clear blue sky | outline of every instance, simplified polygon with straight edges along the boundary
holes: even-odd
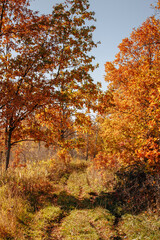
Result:
[[[96,56],[96,62],[99,63],[99,68],[92,73],[92,76],[96,83],[98,81],[102,83],[103,89],[106,90],[107,86],[104,80],[105,71],[104,69],[104,65],[106,61],[110,61],[114,60],[114,56],[118,51],[118,46],[120,42],[121,44],[122,39],[129,36],[133,29],[139,27],[146,19],[148,17],[154,14],[154,9],[149,5],[156,3],[156,0],[90,0],[91,11],[92,9],[95,13],[95,16],[97,20],[95,24],[96,30],[94,33],[94,41],[101,41],[101,43],[98,47],[92,51],[92,55]],[[63,0],[34,0],[31,5],[34,10],[38,10],[41,13],[51,13],[53,4],[54,5],[57,3],[63,2]]]

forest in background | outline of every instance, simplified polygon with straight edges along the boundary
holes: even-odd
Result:
[[[147,18],[145,22],[131,33],[130,37],[123,39],[119,46],[119,52],[115,57],[115,61],[105,63],[105,79],[108,84],[107,92],[102,91],[100,83],[95,83],[89,73],[99,66],[92,63],[95,57],[90,54],[91,50],[99,44],[93,41],[94,25],[94,12],[89,10],[89,0],[67,0],[63,3],[54,5],[51,14],[40,15],[30,9],[28,0],[2,0],[0,7],[0,123],[0,218],[0,239],[125,239],[159,239],[159,233],[160,223],[158,219],[160,206],[160,74],[160,22],[159,18],[160,0],[154,7],[156,11],[155,15]]]

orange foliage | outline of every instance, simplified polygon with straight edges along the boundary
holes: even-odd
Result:
[[[11,147],[18,142],[28,138],[28,135],[37,138],[37,131],[40,125],[36,125],[36,130],[32,131],[34,125],[33,120],[37,110],[42,110],[46,107],[58,109],[55,106],[60,103],[64,104],[71,109],[80,109],[85,106],[89,108],[96,99],[97,88],[89,74],[89,70],[93,71],[95,67],[92,63],[94,57],[88,55],[92,48],[98,46],[92,39],[92,33],[96,27],[86,25],[86,21],[94,20],[94,13],[88,10],[89,5],[87,0],[78,1],[74,0],[70,1],[68,0],[61,4],[54,5],[52,14],[39,16],[37,12],[32,11],[29,7],[29,0],[2,0],[0,7],[0,49],[1,53],[0,62],[0,70],[1,74],[0,79],[0,129],[5,129],[6,159],[6,170],[9,165]],[[27,126],[27,132],[24,125],[26,124],[30,125],[30,130]],[[43,137],[40,133],[39,137]]]
[[[119,52],[113,62],[107,62],[105,66],[106,74],[106,81],[109,83],[108,88],[111,93],[112,91],[112,104],[106,108],[106,117],[102,117],[101,131],[101,135],[104,140],[104,147],[107,155],[115,157],[119,163],[126,166],[138,163],[144,164],[148,167],[151,167],[153,171],[160,171],[160,86],[160,44],[159,40],[160,36],[160,20],[150,16],[138,29],[133,30],[133,31],[129,38],[125,38],[119,46]]]

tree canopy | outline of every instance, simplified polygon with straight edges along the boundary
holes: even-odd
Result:
[[[150,17],[138,28],[132,32],[129,38],[125,38],[119,46],[119,52],[116,56],[114,62],[107,62],[105,66],[106,75],[105,79],[109,83],[108,88],[108,94],[110,101],[106,105],[105,116],[102,120],[101,134],[104,141],[104,146],[106,154],[106,164],[109,159],[116,160],[116,163],[124,166],[136,164],[145,164],[147,168],[152,168],[152,170],[158,170],[160,166],[160,101],[160,49],[160,20],[154,17]]]
[[[92,34],[95,28],[91,25],[87,26],[86,21],[94,21],[94,13],[89,10],[89,4],[87,0],[80,1],[76,0],[70,1],[68,0],[63,3],[55,5],[51,14],[38,16],[38,13],[31,10],[28,0],[3,0],[0,6],[0,38],[1,36],[0,47],[1,56],[0,61],[0,86],[1,90],[0,97],[0,126],[5,139],[3,142],[6,148],[6,169],[8,168],[10,155],[11,146],[20,141],[23,137],[23,128],[28,120],[32,126],[32,121],[35,111],[39,110],[43,111],[46,107],[57,110],[57,105],[60,104],[70,109],[74,108],[79,109],[85,106],[90,106],[91,102],[95,100],[98,89],[89,75],[89,71],[93,71],[95,67],[92,63],[94,57],[88,54],[96,44],[92,39]]]

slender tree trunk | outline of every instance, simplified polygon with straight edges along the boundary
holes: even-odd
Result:
[[[39,140],[38,145],[38,149],[40,153],[41,147],[41,142]]]
[[[2,155],[3,151],[1,151],[0,154],[0,163],[2,159]]]
[[[1,151],[0,154],[0,166],[2,170],[3,162],[3,156],[2,158],[3,154],[3,151]]]
[[[95,144],[94,155],[94,159],[97,153],[97,144],[98,132],[96,130],[96,135]]]
[[[8,133],[7,143],[6,158],[6,171],[8,169],[9,165],[10,156],[11,150],[11,144],[12,130],[10,129]]]
[[[89,138],[88,133],[87,131],[86,138],[87,138],[86,141],[86,162],[88,160],[89,152]]]

